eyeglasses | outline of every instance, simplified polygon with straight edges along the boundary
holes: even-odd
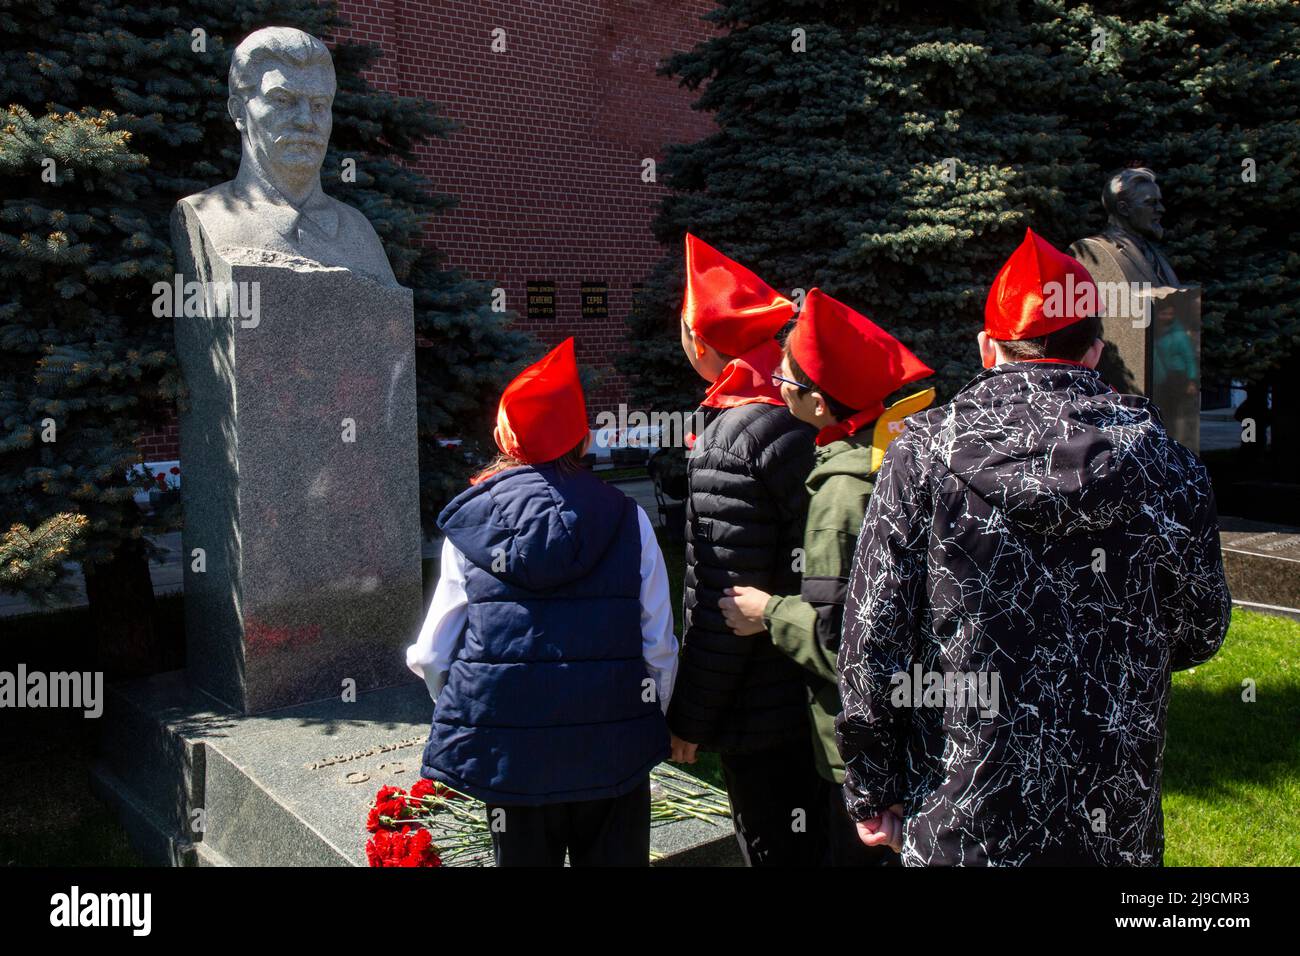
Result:
[[[787,379],[775,373],[771,375],[771,383],[774,387],[779,388],[781,384],[787,384],[802,392],[811,390],[812,386]]]

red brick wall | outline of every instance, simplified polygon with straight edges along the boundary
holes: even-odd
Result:
[[[592,415],[625,399],[625,384],[609,362],[624,346],[632,283],[640,282],[665,250],[654,241],[649,228],[664,186],[641,181],[643,158],[661,161],[666,144],[697,139],[712,130],[712,119],[689,109],[693,95],[656,73],[657,64],[672,51],[690,48],[713,29],[699,17],[715,6],[708,0],[339,0],[340,11],[353,25],[344,36],[382,46],[386,52],[369,77],[381,89],[433,100],[462,127],[448,140],[431,143],[420,149],[418,167],[438,191],[457,196],[460,206],[430,223],[427,235],[447,256],[447,263],[474,278],[498,282],[522,326],[548,345],[575,334],[579,361],[602,374],[602,383],[588,397]],[[527,321],[525,285],[529,279],[555,280],[557,313],[553,320]],[[605,280],[609,288],[609,319],[585,321],[580,315],[579,286],[584,280]],[[173,428],[140,441],[148,459],[177,457]],[[493,29],[505,29],[506,53],[492,52]]]
[[[710,132],[712,119],[689,109],[693,96],[655,69],[671,51],[690,48],[713,29],[699,17],[716,5],[710,0],[450,0],[340,0],[340,12],[355,24],[349,36],[384,46],[387,54],[371,81],[390,91],[432,99],[462,127],[448,140],[428,144],[420,153],[418,167],[439,190],[459,197],[459,208],[432,221],[428,235],[447,255],[448,264],[476,278],[499,282],[523,327],[551,345],[570,333],[577,337],[579,362],[598,368],[605,382],[589,399],[593,414],[625,398],[623,384],[608,360],[622,346],[632,283],[641,281],[662,252],[648,229],[664,187],[641,180],[643,158],[662,160],[665,144],[696,139]],[[530,322],[526,318],[525,283],[531,278],[556,281],[556,319]],[[582,320],[578,288],[584,280],[608,281],[610,319]],[[505,30],[506,52],[492,52],[493,29]]]
[[[179,427],[173,415],[168,424],[158,431],[144,436],[136,441],[136,445],[144,461],[167,461],[179,459]]]

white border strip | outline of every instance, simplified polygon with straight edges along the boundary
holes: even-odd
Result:
[[[1300,609],[1260,603],[1243,600],[1239,600],[1234,598],[1232,603],[1247,608],[1278,612],[1300,616]]]
[[[1283,561],[1295,563],[1300,563],[1300,559],[1277,555],[1273,555],[1256,551],[1247,551],[1227,546],[1222,546],[1222,551],[1254,557],[1264,558],[1270,560]]]

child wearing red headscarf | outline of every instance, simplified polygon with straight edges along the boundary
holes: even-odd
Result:
[[[813,429],[789,416],[771,377],[782,355],[774,334],[794,315],[794,305],[752,272],[690,234],[686,239],[687,281],[681,319],[681,344],[693,368],[709,385],[696,419],[705,422],[688,455],[687,542],[684,596],[685,632],[678,682],[669,713],[675,760],[694,763],[697,747],[718,752],[743,856],[750,865],[817,865],[825,851],[825,817],[807,717],[807,682],[799,666],[775,647],[766,633],[740,637],[727,628],[718,605],[726,588],[744,584],[785,593],[799,590],[798,556],[808,501],[802,485],[813,463]]]
[[[808,704],[828,817],[829,863],[840,867],[897,862],[897,855],[887,847],[864,847],[843,800],[844,767],[836,745],[835,719],[840,711],[837,659],[845,597],[855,546],[872,489],[872,477],[890,439],[901,429],[901,418],[929,404],[934,390],[917,393],[886,410],[884,400],[903,386],[933,373],[896,339],[862,315],[816,288],[809,292],[797,323],[787,338],[778,377],[782,396],[792,416],[817,428],[816,463],[805,484],[810,498],[804,541],[804,568],[800,592],[782,594],[745,586],[728,589],[720,605],[728,625],[739,635],[768,632],[774,645],[807,670],[811,693]]]
[[[1161,779],[1171,672],[1205,662],[1219,650],[1230,617],[1212,488],[1204,464],[1170,437],[1149,399],[1116,393],[1094,370],[1104,348],[1096,285],[1083,265],[1029,230],[989,288],[978,346],[985,369],[945,405],[914,414],[885,457],[873,489],[847,587],[839,665],[843,711],[836,728],[845,765],[845,805],[864,831],[863,842],[893,843],[905,865],[1028,866],[1153,866],[1163,861]]]
[[[440,578],[420,636],[407,653],[408,666],[425,679],[435,702],[421,774],[486,802],[497,865],[563,865],[567,853],[571,865],[646,866],[649,859],[650,770],[670,753],[665,711],[672,692],[677,656],[666,569],[648,516],[634,501],[581,466],[591,438],[571,337],[512,381],[501,398],[494,438],[502,454],[441,512],[437,523],[445,533]]]

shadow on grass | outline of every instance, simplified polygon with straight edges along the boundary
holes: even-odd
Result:
[[[0,726],[0,866],[123,866],[140,864],[112,810],[97,799],[90,790],[89,769],[100,744],[101,721],[84,718],[80,710],[50,709],[9,709]],[[31,672],[104,671],[87,609],[83,607],[7,618],[0,622],[0,670],[14,672],[20,662]],[[169,666],[183,666],[184,639],[183,598],[178,593],[156,597],[154,607],[155,632]],[[106,685],[124,675],[105,672]]]
[[[1277,684],[1261,683],[1257,691],[1258,699],[1252,703],[1242,701],[1242,688],[1233,685],[1212,687],[1177,685],[1172,695],[1168,716],[1164,787],[1165,794],[1176,793],[1207,800],[1221,800],[1233,797],[1244,786],[1274,787],[1300,777],[1300,685],[1285,682]]]
[[[84,814],[72,821],[45,828],[38,832],[25,832],[0,835],[0,866],[86,867],[91,866],[141,866],[141,861],[129,845],[126,835],[110,809],[93,801]]]
[[[42,709],[9,711],[0,727],[0,750],[5,754],[0,775],[0,866],[128,866],[140,864],[112,810],[97,799],[90,790],[89,769],[100,739],[98,721],[83,718],[80,711]]]

